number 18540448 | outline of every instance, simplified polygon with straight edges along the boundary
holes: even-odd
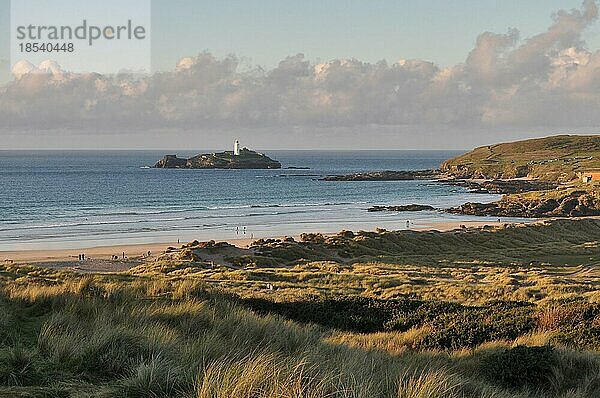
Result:
[[[67,52],[71,53],[75,51],[74,43],[37,43],[19,43],[20,52],[25,53],[30,53],[45,52],[49,53],[54,52]]]

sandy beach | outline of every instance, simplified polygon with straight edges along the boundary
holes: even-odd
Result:
[[[0,262],[18,265],[33,265],[51,268],[62,268],[86,273],[103,272],[120,272],[148,261],[152,261],[165,252],[168,247],[178,247],[188,242],[165,242],[144,244],[100,246],[78,249],[25,250],[21,251],[0,251]],[[244,247],[250,244],[255,239],[235,239],[228,242],[236,246]],[[80,254],[85,254],[85,260],[78,259]]]
[[[164,242],[159,243],[99,246],[79,249],[24,250],[20,251],[0,251],[0,261],[6,264],[25,265],[33,265],[52,268],[60,268],[89,273],[98,272],[121,272],[145,262],[154,260],[163,253],[169,247],[178,247],[188,242]],[[467,222],[441,222],[431,226],[410,228],[414,230],[432,230],[445,231],[460,228],[462,224],[467,227],[481,227],[485,225],[494,226],[506,224],[502,222],[478,221],[471,221]],[[246,239],[229,239],[224,241],[238,247],[248,247],[255,239],[244,238]],[[85,254],[85,260],[78,259],[80,254]],[[270,236],[262,238],[280,238],[283,236]],[[336,232],[328,232],[325,234],[332,234]]]

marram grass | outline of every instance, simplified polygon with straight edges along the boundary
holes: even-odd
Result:
[[[198,398],[325,397],[463,398],[468,397],[593,397],[599,394],[600,355],[558,347],[548,348],[540,360],[534,347],[515,345],[514,341],[501,341],[472,348],[441,350],[412,349],[410,345],[432,331],[426,327],[407,331],[369,334],[336,331],[313,323],[298,323],[267,313],[260,315],[250,310],[241,300],[206,292],[188,284],[187,294],[178,283],[148,279],[119,280],[113,276],[82,277],[65,274],[63,283],[52,279],[28,281],[25,275],[3,283],[0,330],[0,396],[95,397],[194,397]],[[504,383],[513,366],[518,360],[524,375],[515,386]],[[548,321],[546,313],[542,325],[550,329],[561,321]],[[521,363],[523,358],[532,358],[532,363]]]

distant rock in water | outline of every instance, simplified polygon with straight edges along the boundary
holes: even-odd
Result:
[[[435,208],[429,205],[410,204],[408,205],[384,206],[374,206],[367,209],[367,211],[371,212],[392,211],[396,212],[419,211],[428,211],[435,210]]]
[[[245,148],[240,150],[239,155],[234,155],[234,151],[226,151],[217,153],[201,154],[195,156],[188,159],[183,158],[179,158],[175,155],[166,155],[153,166],[157,168],[208,169],[281,169],[281,163],[272,159],[267,156]]]
[[[332,175],[321,178],[322,181],[399,181],[404,180],[427,179],[434,179],[438,177],[438,171],[436,170],[397,171],[393,171],[387,170],[385,171],[378,171],[361,173],[357,173],[345,175]]]
[[[440,182],[451,185],[459,186],[467,188],[473,193],[498,194],[509,194],[520,193],[543,190],[550,190],[558,187],[558,182],[535,180],[492,180],[479,182],[459,179],[449,179],[447,180],[440,180]]]

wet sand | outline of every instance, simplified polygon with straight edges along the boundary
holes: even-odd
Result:
[[[141,264],[155,259],[169,247],[178,247],[188,242],[165,242],[165,243],[101,246],[82,249],[5,251],[0,251],[0,263],[20,265],[33,265],[52,268],[60,268],[89,273],[98,272],[120,272]],[[442,222],[426,227],[415,227],[409,229],[418,231],[429,230],[445,231],[460,228],[462,224],[466,227],[476,227],[504,225],[505,222],[475,221],[468,222]],[[248,247],[255,239],[230,239],[225,241],[238,247]],[[81,261],[77,258],[81,254],[85,254],[85,260]],[[270,238],[278,238],[282,236],[274,236]],[[113,256],[117,256],[116,260]]]

